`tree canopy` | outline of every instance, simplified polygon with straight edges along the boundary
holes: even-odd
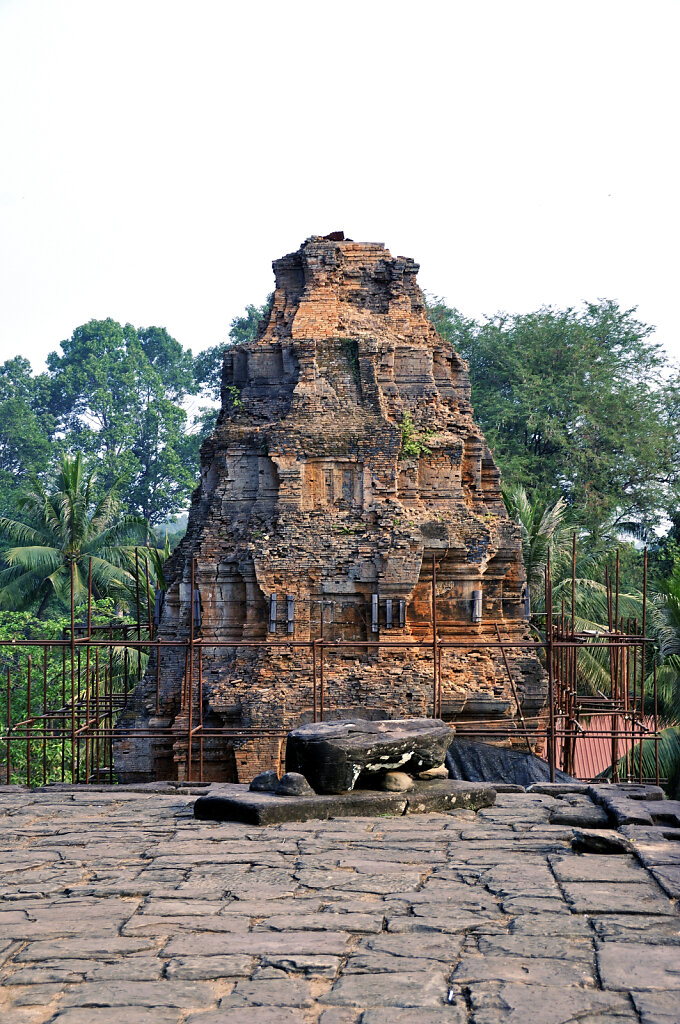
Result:
[[[635,309],[623,310],[610,299],[587,304],[581,309],[557,310],[547,307],[525,315],[499,314],[478,325],[436,298],[429,305],[431,321],[469,363],[474,413],[498,462],[505,485],[523,485],[549,502],[561,497],[578,511],[579,520],[596,534],[597,524],[612,516],[650,526],[661,523],[680,498],[680,377],[660,346],[651,340],[652,328],[635,319]]]

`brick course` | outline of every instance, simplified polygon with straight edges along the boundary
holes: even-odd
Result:
[[[495,622],[505,639],[528,639],[522,596],[525,580],[518,529],[508,518],[500,494],[499,472],[472,414],[467,366],[430,323],[412,259],[394,257],[382,246],[314,237],[274,264],[276,287],[269,319],[256,341],[225,350],[221,410],[215,431],[201,450],[201,482],[193,497],[187,533],[167,569],[170,579],[160,630],[163,639],[185,639],[188,633],[191,561],[195,557],[202,609],[201,640],[287,639],[287,596],[294,598],[294,640],[318,638],[323,604],[325,638],[348,640],[422,640],[431,635],[432,559],[437,563],[437,610],[442,638],[496,639]],[[203,657],[205,725],[288,730],[312,715],[311,656],[307,650],[206,648]],[[325,655],[326,714],[406,717],[432,714],[432,651],[346,649]],[[162,652],[160,720],[155,717],[155,664],[134,695],[123,722],[144,728],[155,722],[176,726],[177,741],[130,739],[116,743],[119,778],[132,782],[181,771],[186,721],[179,711],[185,668],[184,652]],[[516,712],[507,675],[498,651],[446,651],[442,654],[442,713],[463,728],[466,714],[506,726]],[[205,745],[206,777],[241,782],[281,761],[280,739],[228,742],[221,739]],[[545,704],[545,677],[534,653],[515,651],[508,656],[526,716],[536,715]],[[401,422],[407,412],[428,449],[417,458],[401,459]],[[474,590],[482,590],[482,622],[472,623],[472,603]],[[269,632],[270,596],[277,594],[276,633]],[[372,631],[371,595],[378,594],[378,633]],[[405,625],[399,626],[399,601],[405,602]],[[387,600],[392,600],[392,628],[387,628]]]

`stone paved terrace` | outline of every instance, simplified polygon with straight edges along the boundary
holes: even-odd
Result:
[[[669,1024],[680,1021],[680,919],[674,899],[680,895],[680,846],[640,827],[639,856],[578,854],[571,849],[572,827],[549,824],[552,795],[503,793],[491,809],[402,818],[342,819],[262,827],[195,821],[190,792],[141,793],[114,787],[107,792],[75,789],[32,791],[17,789],[0,791],[2,906],[0,913],[0,1024],[423,1024],[560,1024],[575,1021],[585,1024]]]

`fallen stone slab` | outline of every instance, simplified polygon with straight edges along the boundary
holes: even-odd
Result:
[[[125,1024],[177,1024],[180,1018],[180,1010],[162,1007],[132,1006],[125,1006],[125,1013],[124,1020]],[[74,1007],[60,1011],[54,1019],[54,1024],[94,1024],[95,1019],[92,1008],[78,1008]],[[122,1017],[120,1007],[111,1008],[97,1007],[96,1012],[96,1024],[121,1024]],[[201,1017],[205,1021],[205,1014]]]
[[[338,794],[321,794],[297,797],[250,791],[245,784],[214,784],[206,795],[199,798],[194,805],[194,816],[201,820],[233,821],[254,825],[262,825],[343,817],[396,815],[444,812],[458,808],[475,810],[493,805],[495,798],[495,790],[489,784],[442,780],[425,781],[418,780],[408,793],[359,790]]]
[[[342,975],[335,983],[330,991],[321,996],[319,1003],[353,1007],[358,1006],[411,1007],[415,1008],[436,1006],[445,1003],[447,993],[446,974],[438,963],[435,969],[414,972],[384,973],[371,975],[359,974]]]
[[[561,885],[568,903],[574,913],[582,913],[593,915],[612,913],[646,915],[662,915],[675,916],[676,911],[673,903],[653,882],[645,880],[644,882],[575,882],[563,881]]]
[[[288,733],[286,752],[286,770],[303,774],[317,793],[339,793],[351,791],[362,773],[383,773],[397,769],[409,770],[417,773],[444,764],[447,748],[452,736],[452,727],[437,719],[415,719],[370,721],[357,719],[306,724]]]
[[[662,916],[651,915],[641,916],[616,913],[589,917],[590,924],[598,939],[605,944],[612,942],[627,942],[676,947],[680,946],[680,915]],[[680,962],[680,951],[678,951],[678,962]]]
[[[509,982],[505,983],[479,982],[468,987],[467,994],[473,1013],[473,1021],[483,1024],[516,1024],[520,1022],[533,1021],[542,1024],[572,1024],[576,1021],[594,1024],[596,1020],[602,1024],[633,1024],[638,1020],[626,995],[622,993],[572,986]]]
[[[659,884],[670,897],[674,899],[680,899],[680,865],[665,865],[665,866],[652,869],[651,873]]]

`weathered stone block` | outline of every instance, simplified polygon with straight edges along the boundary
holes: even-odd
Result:
[[[302,773],[318,793],[339,793],[352,790],[361,775],[377,774],[408,767],[417,772],[440,766],[444,761],[452,733],[450,727],[438,720],[420,719],[374,721],[372,722],[357,720],[308,724],[290,732],[287,739],[286,766],[288,770]]]

